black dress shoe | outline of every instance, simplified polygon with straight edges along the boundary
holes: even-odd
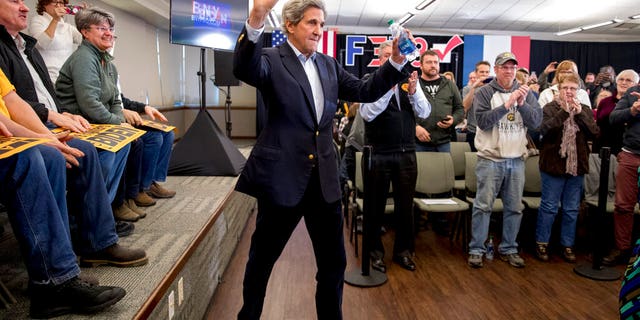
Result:
[[[384,262],[381,258],[371,258],[371,266],[373,269],[383,273],[386,273],[386,266]]]
[[[128,236],[132,234],[135,228],[135,226],[133,223],[125,221],[116,221],[116,232],[118,236],[120,238]]]
[[[621,250],[615,249],[611,251],[611,253],[607,256],[603,257],[602,262],[603,265],[608,266],[624,265],[628,263],[630,256],[630,250]]]
[[[416,266],[412,259],[408,256],[404,256],[400,257],[401,256],[396,256],[395,258],[394,256],[394,261],[404,268],[410,271],[415,271],[416,267]]]

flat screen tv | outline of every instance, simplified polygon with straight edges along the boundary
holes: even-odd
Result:
[[[170,33],[171,43],[178,44],[201,47],[230,50],[234,49],[237,37],[241,31],[248,16],[248,10],[249,0],[171,0],[170,5],[170,20],[171,28]]]

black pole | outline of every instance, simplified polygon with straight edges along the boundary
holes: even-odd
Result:
[[[362,246],[362,276],[369,276],[370,272],[370,260],[372,244],[371,233],[372,227],[371,210],[371,203],[373,199],[371,195],[371,192],[369,187],[371,182],[372,162],[371,155],[372,151],[372,147],[367,145],[363,149],[363,159],[362,163],[363,167],[363,190],[364,194],[363,205],[363,226],[362,239],[363,237]]]
[[[600,269],[602,266],[602,261],[606,247],[606,241],[604,241],[606,235],[602,227],[605,225],[606,214],[606,209],[608,198],[610,162],[610,147],[603,147],[600,151],[601,166],[600,171],[599,183],[598,204],[596,216],[596,227],[594,230],[594,238],[595,240],[594,247],[592,269]]]
[[[617,270],[602,266],[602,260],[606,246],[604,226],[607,213],[606,209],[608,198],[610,162],[610,147],[602,147],[599,155],[601,160],[598,195],[598,204],[596,212],[590,218],[591,221],[590,226],[593,242],[592,243],[593,246],[592,263],[585,263],[578,265],[574,268],[574,272],[579,275],[595,280],[608,281],[613,281],[618,279],[621,275]]]
[[[384,273],[370,269],[370,256],[373,240],[371,236],[373,228],[378,227],[374,225],[371,218],[372,198],[369,188],[371,182],[372,162],[371,156],[372,152],[372,147],[367,145],[363,149],[362,167],[363,177],[363,191],[364,195],[363,204],[363,232],[362,230],[363,243],[361,263],[361,270],[355,270],[345,274],[345,282],[351,285],[361,287],[373,287],[382,285],[387,281],[387,277]],[[352,223],[356,223],[354,220]]]
[[[200,69],[197,74],[200,78],[201,84],[201,91],[200,110],[202,111],[206,110],[206,82],[207,78],[206,73],[206,53],[205,48],[201,48],[201,54]]]
[[[232,103],[230,90],[230,86],[228,84],[227,89],[225,105],[225,114],[226,128],[226,132],[228,137],[231,138],[232,125],[231,118],[231,105]]]

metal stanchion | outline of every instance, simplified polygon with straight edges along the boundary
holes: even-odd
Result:
[[[605,221],[607,213],[606,209],[608,194],[610,162],[610,147],[603,147],[600,151],[600,156],[601,160],[598,202],[596,213],[591,216],[590,231],[594,240],[593,245],[592,263],[583,263],[579,264],[574,268],[574,272],[579,275],[590,279],[604,281],[613,281],[619,279],[621,275],[618,271],[613,268],[609,268],[602,265],[602,260],[606,248],[605,233],[602,226],[606,225]]]
[[[371,192],[369,189],[371,178],[372,165],[371,154],[372,150],[371,146],[364,146],[363,151],[363,160],[362,162],[364,198],[363,209],[363,232],[362,230],[363,245],[361,263],[361,270],[356,269],[345,273],[345,283],[359,287],[373,287],[383,285],[387,280],[387,275],[376,270],[371,270],[370,265],[370,252],[372,245],[371,232],[375,227],[371,218],[371,205],[372,201]]]

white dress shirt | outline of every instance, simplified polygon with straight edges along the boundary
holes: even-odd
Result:
[[[389,104],[391,97],[395,97],[398,108],[400,108],[400,103],[398,87],[397,85],[393,88],[377,101],[372,103],[362,103],[358,111],[366,122],[371,122],[386,109]],[[431,110],[431,106],[420,85],[416,84],[416,92],[412,95],[408,95],[409,99],[414,111],[415,115],[420,118],[427,118],[430,114]]]

